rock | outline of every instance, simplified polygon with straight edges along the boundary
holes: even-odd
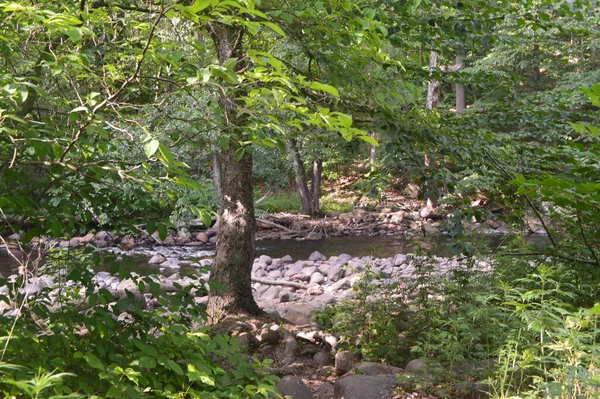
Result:
[[[407,259],[407,256],[403,254],[396,254],[393,258],[392,262],[393,266],[400,266],[406,263]]]
[[[283,377],[277,385],[277,389],[282,396],[287,399],[312,399],[312,395],[309,388],[306,385],[299,377],[291,375]]]
[[[284,276],[289,278],[290,277],[294,275],[302,273],[303,269],[303,265],[302,262],[298,262],[293,265],[285,272]]]
[[[342,375],[346,373],[352,369],[354,364],[353,355],[351,351],[347,350],[336,353],[335,358],[335,368],[337,375]]]
[[[313,303],[318,306],[320,307],[326,305],[335,303],[337,301],[335,297],[331,295],[327,294],[322,294],[317,296],[313,299]]]
[[[323,261],[327,260],[327,257],[326,257],[321,253],[319,251],[315,251],[309,256],[309,260],[314,261]]]
[[[324,292],[323,287],[319,286],[312,286],[307,289],[307,294],[310,295],[315,296],[322,295]]]
[[[272,270],[266,275],[270,278],[274,279],[278,279],[282,277],[282,272],[279,270]]]
[[[265,270],[267,267],[267,265],[261,262],[257,262],[253,264],[252,269],[253,274],[259,270]]]
[[[289,263],[293,262],[293,258],[289,255],[286,255],[280,259],[285,263]]]
[[[163,242],[164,245],[168,246],[172,246],[176,244],[176,243],[175,239],[171,236],[167,236]]]
[[[205,244],[209,242],[209,238],[207,234],[205,232],[201,232],[196,235],[196,240]]]
[[[317,397],[324,398],[329,398],[333,397],[334,393],[334,387],[332,384],[325,382],[320,385],[315,391],[315,395],[317,395]]]
[[[277,286],[271,286],[261,295],[263,299],[272,300],[278,299],[281,291],[281,288]]]
[[[378,375],[374,376],[364,375],[352,375],[336,382],[334,389],[334,399],[391,399],[394,395],[394,390],[398,383],[394,375]]]
[[[423,221],[422,227],[423,229],[427,234],[434,235],[439,233],[439,229],[434,224],[429,221],[425,221],[424,223]]]
[[[306,236],[306,240],[321,240],[325,238],[324,234],[320,232],[313,232],[315,231],[311,232]]]
[[[94,238],[94,234],[90,233],[89,233],[84,236],[79,238],[79,242],[82,244],[87,244],[93,240]]]
[[[362,209],[354,209],[352,213],[352,220],[357,223],[358,223],[362,222],[365,216],[366,212],[366,210]]]
[[[354,366],[353,371],[360,375],[394,375],[403,373],[404,370],[401,368],[383,364],[382,363],[366,362],[360,362]]]
[[[291,295],[289,291],[284,291],[282,290],[279,294],[278,298],[279,302],[284,303],[289,302],[290,300]]]
[[[108,232],[104,231],[101,231],[97,233],[96,234],[94,237],[94,241],[104,241],[108,242],[112,238]]]
[[[339,255],[336,260],[340,262],[345,263],[352,259],[353,258],[351,255],[344,253],[340,255]]]
[[[285,307],[279,307],[278,312],[282,318],[286,320],[292,324],[298,325],[315,324],[310,314],[312,312],[315,310],[315,306],[310,304],[302,304],[290,303],[285,305]]]
[[[314,272],[310,277],[310,284],[321,284],[325,281],[325,277],[319,272]]]
[[[444,373],[442,366],[437,362],[435,360],[419,358],[420,359],[413,359],[406,365],[405,370],[408,374],[409,373],[422,376],[429,375],[436,376],[440,376]]]
[[[328,271],[327,274],[328,280],[333,281],[337,281],[342,277],[343,277],[345,270],[342,269],[342,265],[339,264],[335,264],[337,265],[333,265]]]
[[[323,366],[327,366],[332,365],[331,353],[323,350],[321,350],[314,354],[313,359],[316,364],[322,367]]]
[[[343,213],[339,215],[338,218],[342,223],[347,224],[351,222],[353,218],[353,214],[351,213]]]
[[[266,255],[261,255],[258,260],[259,262],[263,263],[268,266],[272,264],[272,258]]]
[[[268,328],[263,328],[260,332],[258,336],[256,337],[261,344],[266,345],[276,345],[280,342],[281,338],[280,334],[276,331],[272,329]]]
[[[217,236],[214,236],[209,238],[209,243],[212,244],[216,244],[217,240]]]
[[[147,262],[150,264],[161,264],[167,261],[167,259],[161,254],[156,254]]]
[[[271,266],[279,269],[283,267],[284,267],[285,263],[282,259],[278,258],[274,258],[276,259],[272,259],[272,261]]]

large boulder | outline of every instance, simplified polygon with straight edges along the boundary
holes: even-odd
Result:
[[[318,251],[315,251],[310,255],[309,260],[314,261],[324,261],[328,258],[327,257]]]
[[[312,395],[309,388],[306,385],[299,377],[291,375],[283,377],[277,385],[277,389],[282,396],[287,399],[312,399]]]
[[[394,390],[398,383],[396,377],[392,375],[351,375],[336,382],[334,389],[334,399],[391,399],[394,395]]]

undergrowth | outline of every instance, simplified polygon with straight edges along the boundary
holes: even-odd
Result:
[[[593,279],[589,271],[570,264],[527,261],[523,259],[502,257],[494,260],[494,272],[488,273],[475,270],[471,263],[443,278],[435,274],[433,266],[424,258],[414,258],[416,277],[382,286],[370,271],[353,287],[358,291],[357,300],[325,308],[318,316],[318,321],[340,336],[343,343],[370,361],[382,361],[403,367],[412,359],[420,358],[444,368],[437,381],[431,378],[416,384],[413,376],[409,385],[411,389],[442,397],[470,397],[461,387],[467,382],[479,381],[478,389],[486,390],[490,398],[538,398],[583,399],[600,397],[600,348],[598,344],[600,305],[595,306],[598,276]],[[406,380],[400,385],[406,387]]]
[[[246,355],[234,339],[221,335],[211,335],[209,330],[202,327],[206,318],[205,310],[194,301],[195,295],[205,295],[207,289],[197,280],[173,293],[166,293],[152,276],[141,277],[126,272],[124,261],[109,259],[95,260],[112,263],[112,272],[129,282],[126,293],[118,301],[94,276],[87,266],[93,263],[93,255],[62,252],[49,258],[45,271],[48,278],[35,293],[23,291],[25,280],[33,278],[22,274],[15,278],[0,280],[0,301],[4,311],[0,319],[0,341],[2,348],[0,363],[0,396],[7,398],[240,398],[266,397],[274,391],[275,378],[265,371],[268,364]],[[148,302],[149,294],[154,298],[154,303]]]

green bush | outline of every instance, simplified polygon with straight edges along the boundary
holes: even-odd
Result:
[[[129,292],[117,301],[109,291],[97,284],[87,266],[93,262],[90,254],[78,254],[54,266],[64,272],[55,276],[55,283],[34,296],[25,297],[19,289],[25,283],[22,275],[13,283],[3,279],[0,285],[8,293],[0,298],[6,304],[18,305],[18,314],[0,316],[0,330],[1,342],[6,345],[0,365],[0,397],[19,397],[23,394],[32,398],[58,397],[117,398],[238,398],[265,397],[274,390],[275,377],[266,374],[267,364],[245,355],[235,339],[221,335],[211,336],[206,328],[200,328],[205,319],[205,310],[194,301],[195,295],[204,295],[206,290],[199,280],[173,293],[166,293],[151,276],[140,277],[125,272],[126,264],[114,261],[112,271],[122,278],[130,278],[140,292]],[[143,297],[144,293],[151,293],[158,303],[156,309],[145,309]]]

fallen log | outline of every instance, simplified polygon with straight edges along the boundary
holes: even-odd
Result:
[[[263,284],[268,285],[284,286],[301,289],[305,289],[308,288],[306,284],[297,283],[286,281],[282,281],[270,280],[257,277],[252,277],[251,279],[253,283],[254,282]]]

